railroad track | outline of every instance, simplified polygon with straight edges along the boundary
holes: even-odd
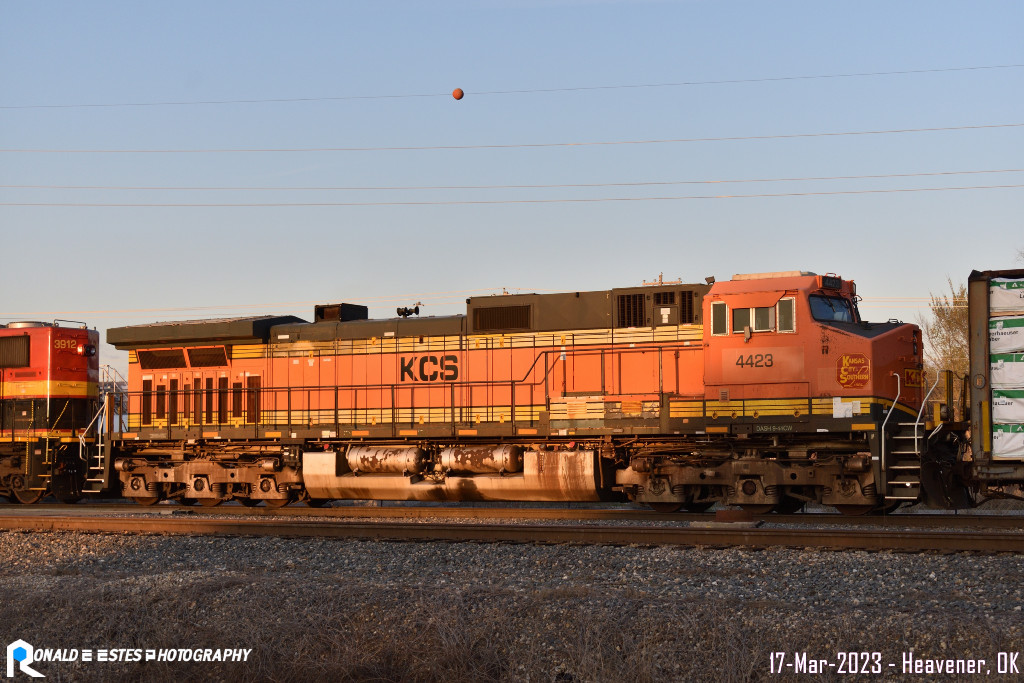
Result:
[[[184,514],[272,518],[383,519],[499,519],[675,523],[714,522],[715,513],[676,513],[668,514],[633,508],[587,508],[565,507],[524,508],[502,507],[471,507],[463,505],[429,506],[348,506],[313,508],[297,505],[276,509],[226,504],[211,508],[164,505],[145,507],[132,503],[102,503],[79,505],[44,504],[40,505],[0,504],[0,515],[28,515],[77,516],[111,514],[131,515]],[[856,526],[886,528],[979,528],[1024,530],[1024,515],[933,512],[916,512],[885,515],[848,516],[824,511],[792,514],[770,514],[754,516],[753,520],[770,524],[829,526]]]
[[[179,534],[221,536],[271,536],[291,538],[320,538],[416,541],[532,543],[566,543],[612,545],[745,547],[790,547],[841,550],[857,549],[914,552],[926,551],[1024,552],[1024,533],[1012,531],[943,530],[845,529],[824,527],[766,528],[751,524],[701,522],[675,525],[646,526],[506,524],[448,524],[396,521],[371,522],[293,518],[228,519],[207,515],[186,513],[181,515],[109,516],[0,515],[0,529],[27,531],[71,531],[89,533]]]

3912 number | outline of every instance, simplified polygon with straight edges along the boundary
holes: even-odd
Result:
[[[744,356],[741,353],[738,357],[735,364],[740,367],[763,368],[773,367],[773,356],[770,352],[766,354],[753,354]]]

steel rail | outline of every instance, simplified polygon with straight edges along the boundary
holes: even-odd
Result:
[[[836,529],[793,529],[757,528],[747,525],[709,523],[701,526],[661,526],[445,524],[396,522],[345,522],[294,520],[209,519],[198,516],[176,517],[95,517],[13,516],[0,516],[0,529],[38,532],[71,531],[86,533],[118,533],[229,536],[270,536],[290,538],[330,538],[393,541],[428,541],[611,545],[749,547],[761,548],[788,547],[839,550],[886,550],[918,552],[925,551],[1024,552],[1024,534],[1011,532],[981,532]]]
[[[624,508],[556,508],[475,507],[455,505],[433,506],[347,506],[314,508],[298,505],[275,509],[263,507],[252,508],[228,504],[210,508],[173,505],[141,506],[134,503],[104,503],[83,505],[37,504],[29,506],[18,504],[0,504],[0,515],[27,515],[80,516],[105,514],[150,515],[183,514],[280,518],[312,517],[334,519],[372,518],[381,519],[422,519],[431,518],[555,520],[653,522],[668,523],[716,521],[714,513],[660,513],[648,510]],[[980,514],[968,512],[953,514],[946,512],[851,516],[826,512],[789,514],[773,513],[755,516],[753,520],[774,524],[800,525],[939,528],[996,528],[1024,530],[1024,514]]]

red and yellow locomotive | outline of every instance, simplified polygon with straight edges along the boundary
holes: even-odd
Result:
[[[14,322],[0,327],[0,495],[24,503],[36,502],[51,492],[61,500],[72,501],[80,497],[86,467],[83,445],[94,441],[83,434],[98,412],[98,333],[82,325],[73,327],[37,322]]]
[[[920,329],[899,322],[869,323],[860,319],[854,282],[831,275],[789,272],[736,276],[727,282],[658,285],[591,292],[470,297],[465,315],[368,320],[366,307],[347,304],[317,306],[312,324],[292,317],[262,317],[152,324],[108,330],[108,342],[130,351],[128,429],[115,436],[113,456],[125,494],[144,504],[166,499],[214,505],[228,500],[276,506],[300,499],[315,505],[331,499],[566,501],[633,500],[660,509],[705,509],[717,501],[762,511],[795,509],[808,501],[824,502],[847,512],[864,512],[920,499],[922,455],[926,453]]]

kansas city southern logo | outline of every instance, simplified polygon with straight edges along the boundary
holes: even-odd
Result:
[[[400,382],[415,381],[429,382],[436,381],[454,381],[458,379],[458,358],[454,355],[435,356],[430,354],[422,356],[403,356],[399,357],[400,367]]]
[[[865,386],[868,382],[870,377],[870,363],[868,358],[862,354],[844,354],[839,359],[837,363],[837,380],[840,385],[845,388],[857,388]]]

